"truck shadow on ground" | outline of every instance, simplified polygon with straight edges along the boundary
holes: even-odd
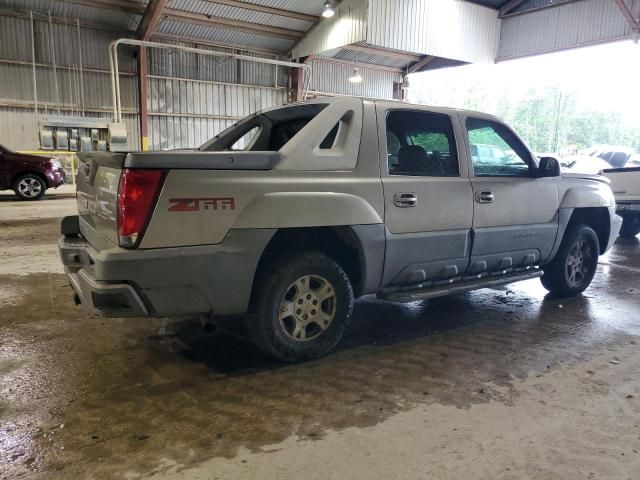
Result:
[[[486,291],[482,293],[468,293],[407,304],[397,304],[381,301],[370,295],[356,302],[351,326],[334,352],[327,358],[307,363],[330,362],[370,355],[387,347],[427,340],[436,341],[440,334],[463,335],[464,340],[473,344],[479,333],[495,335],[496,349],[494,353],[499,353],[501,349],[499,343],[502,336],[508,337],[525,326],[543,340],[552,340],[559,326],[553,327],[551,333],[545,328],[536,333],[536,327],[553,321],[553,316],[558,314],[559,300],[548,295],[538,299],[529,298],[506,288],[501,291]],[[240,318],[220,319],[216,332],[206,335],[200,322],[195,319],[178,321],[168,327],[168,332],[149,339],[163,343],[173,340],[177,353],[192,362],[203,364],[212,372],[231,376],[251,374],[263,371],[290,367],[290,365],[275,361],[258,350],[251,342]],[[578,297],[570,300],[571,308],[567,316],[572,317],[571,312],[580,312],[573,327],[583,324],[590,303],[586,297]],[[521,339],[523,349],[533,339],[528,336]],[[514,346],[512,338],[504,347],[508,349]],[[474,351],[471,344],[468,352]]]

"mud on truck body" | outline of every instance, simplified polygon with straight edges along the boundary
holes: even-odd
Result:
[[[621,226],[610,187],[602,176],[561,175],[558,162],[550,158],[538,160],[512,130],[499,119],[482,113],[357,98],[338,98],[273,108],[247,117],[196,150],[152,152],[81,154],[77,194],[79,216],[64,218],[59,251],[78,301],[94,312],[113,317],[134,316],[232,315],[245,317],[248,332],[261,349],[280,360],[295,361],[318,357],[330,351],[339,341],[350,321],[354,299],[371,293],[390,301],[407,302],[538,277],[555,296],[575,295],[587,288],[595,272],[598,256],[610,247]],[[491,143],[505,154],[480,156],[475,145]]]

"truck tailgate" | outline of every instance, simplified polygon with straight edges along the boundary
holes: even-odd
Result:
[[[114,244],[118,244],[117,223],[117,202],[118,186],[126,153],[97,152],[95,153],[82,153],[78,154],[80,161],[77,178],[77,203],[79,215],[81,219],[80,225],[81,233],[87,237],[86,228],[92,228]]]
[[[611,180],[611,186],[617,202],[640,202],[640,168],[622,168],[618,169],[610,169],[604,170],[604,174]]]

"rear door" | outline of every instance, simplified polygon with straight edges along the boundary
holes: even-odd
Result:
[[[469,153],[479,150],[474,146],[490,146],[491,155],[469,155],[470,162],[469,166],[473,195],[473,243],[469,273],[479,273],[537,264],[548,257],[554,244],[558,226],[557,214],[559,205],[556,178],[540,178],[536,176],[537,162],[528,149],[512,130],[492,117],[473,114],[461,113],[461,120],[466,129],[465,139]]]
[[[385,200],[385,222],[387,229],[387,236],[383,286],[410,284],[453,277],[464,272],[467,268],[470,251],[470,232],[472,224],[472,193],[466,163],[460,161],[458,141],[462,134],[456,112],[421,109],[382,108],[378,105],[378,119],[381,159],[381,173]]]

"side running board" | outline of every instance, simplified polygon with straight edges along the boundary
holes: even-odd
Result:
[[[460,277],[444,281],[426,283],[415,286],[388,288],[378,292],[377,297],[385,300],[404,303],[409,302],[428,299],[483,288],[489,288],[503,285],[519,281],[541,277],[543,273],[542,270],[536,267],[513,271],[497,276],[488,274]]]

